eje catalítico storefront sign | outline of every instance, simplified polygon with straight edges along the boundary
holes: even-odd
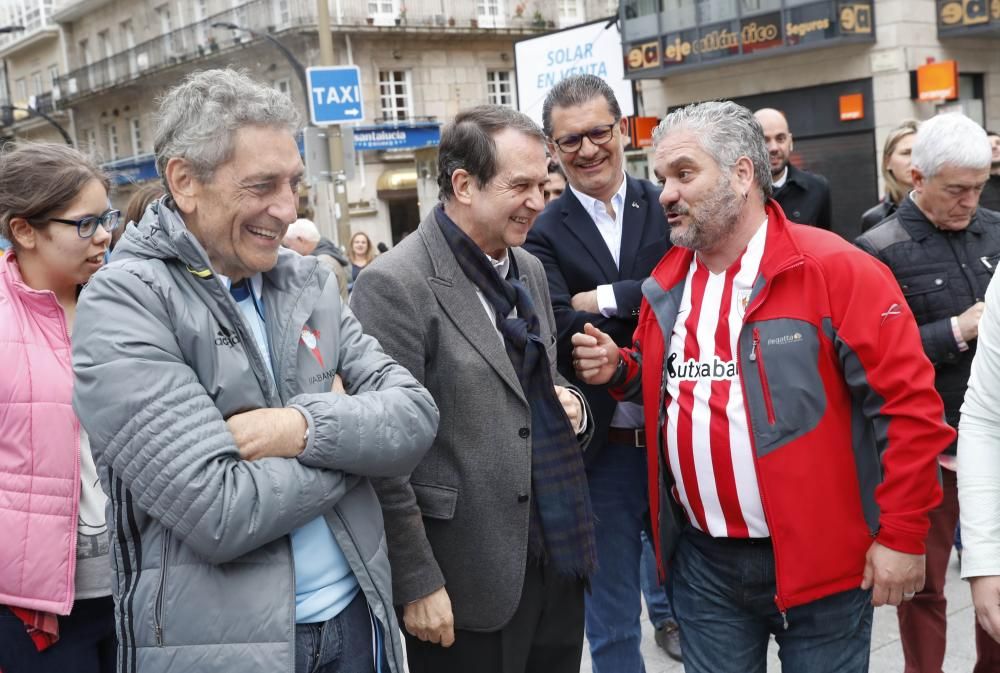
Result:
[[[626,76],[642,78],[657,77],[681,69],[710,66],[722,62],[732,62],[759,55],[790,51],[806,47],[825,46],[849,42],[874,41],[874,19],[871,0],[844,2],[826,1],[789,7],[767,13],[735,17],[727,21],[695,25],[684,29],[662,33],[659,39],[624,45]],[[628,41],[628,19],[622,42]]]

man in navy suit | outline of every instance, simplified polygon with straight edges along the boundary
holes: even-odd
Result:
[[[626,176],[624,169],[625,122],[611,87],[594,75],[577,75],[562,80],[549,93],[543,105],[543,127],[552,156],[560,162],[569,186],[561,197],[548,204],[530,232],[524,247],[542,261],[547,274],[558,331],[558,365],[561,373],[585,391],[597,427],[585,458],[596,527],[599,567],[586,600],[586,629],[595,673],[635,673],[645,671],[640,651],[640,582],[641,532],[648,529],[646,453],[641,405],[615,402],[604,388],[587,385],[577,379],[571,361],[571,336],[589,322],[607,333],[621,346],[630,345],[642,299],[641,285],[669,247],[665,217],[658,203],[659,189],[650,182]],[[674,623],[665,615],[658,626],[657,641],[670,655],[679,658],[679,641]],[[661,587],[654,587],[660,600],[646,600],[652,604],[665,602]]]

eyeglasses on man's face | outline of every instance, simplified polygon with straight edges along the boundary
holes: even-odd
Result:
[[[609,142],[614,136],[614,129],[618,123],[613,123],[605,125],[597,126],[580,134],[569,134],[557,139],[552,139],[552,141],[563,153],[571,153],[579,150],[585,137],[589,139],[592,144],[597,145],[603,145]]]
[[[103,227],[107,232],[111,233],[118,227],[121,217],[120,211],[116,209],[111,209],[98,216],[87,216],[76,220],[60,218],[47,218],[45,222],[55,222],[75,226],[79,237],[85,239],[91,238],[97,231],[99,227]]]

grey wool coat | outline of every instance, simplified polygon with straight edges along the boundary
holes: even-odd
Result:
[[[376,337],[388,353],[404,366],[432,393],[442,415],[438,433],[429,452],[408,477],[373,480],[384,514],[396,603],[401,605],[427,595],[445,585],[452,604],[456,629],[494,632],[510,621],[520,600],[527,556],[531,487],[531,412],[506,350],[473,285],[460,268],[432,213],[414,233],[369,265],[355,283],[350,304],[367,332]],[[539,260],[521,248],[510,248],[522,281],[533,299],[554,380],[557,384],[572,387],[556,373],[556,331],[545,273]],[[592,429],[580,436],[581,450],[588,444]]]
[[[211,672],[216,673],[294,673],[295,579],[289,532],[323,515],[385,634],[391,672],[403,670],[380,507],[368,478],[408,474],[434,437],[438,414],[429,393],[379,347],[340,302],[336,279],[318,260],[282,250],[275,267],[263,275],[263,299],[273,376],[228,289],[213,275],[204,249],[173,212],[159,202],[122,240],[110,265],[98,272],[80,296],[73,342],[74,406],[88,433],[109,504],[119,673]],[[267,407],[295,407],[306,417],[310,431],[306,449],[299,457],[243,461],[224,420],[235,413]],[[344,378],[348,396],[329,392],[334,373]]]

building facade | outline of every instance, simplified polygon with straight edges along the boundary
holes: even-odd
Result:
[[[414,228],[436,200],[436,146],[441,127],[461,108],[489,102],[517,107],[512,48],[515,40],[618,13],[616,0],[559,0],[555,2],[499,0],[328,0],[335,64],[359,66],[365,119],[349,126],[353,134],[353,157],[348,157],[346,189],[352,231],[365,231],[374,241],[392,244]],[[20,58],[10,69],[16,87],[39,68],[52,79],[55,105],[79,147],[95,154],[119,183],[112,199],[123,206],[137,185],[156,179],[152,153],[156,98],[192,70],[234,66],[288,94],[308,121],[307,94],[294,60],[306,67],[320,65],[317,0],[0,0],[0,5],[44,7],[47,43],[63,59],[52,73],[37,56]],[[324,233],[332,237],[336,229],[329,175],[309,165],[310,178],[301,195],[300,213],[314,217]],[[0,48],[30,52],[27,32],[0,36]],[[7,136],[31,138],[20,121],[3,126]]]
[[[698,101],[729,97],[752,108],[775,107],[786,112],[795,141],[794,162],[829,178],[834,205],[834,227],[845,237],[852,238],[860,232],[860,213],[876,203],[881,193],[878,165],[887,132],[905,118],[925,119],[940,112],[960,110],[987,128],[1000,129],[1000,1],[960,0],[626,0],[619,5],[626,73],[635,81],[645,114],[661,116],[673,108]],[[921,65],[954,61],[958,67],[957,90],[953,99],[920,100],[916,74]]]
[[[0,105],[0,134],[5,138],[18,138],[34,141],[66,142],[63,133],[71,138],[71,120],[68,111],[55,107],[58,96],[57,81],[59,76],[66,71],[66,62],[60,39],[59,26],[52,20],[53,0],[3,0],[0,4]]]

